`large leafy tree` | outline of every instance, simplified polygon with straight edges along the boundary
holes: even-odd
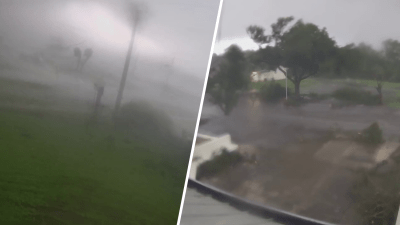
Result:
[[[226,51],[222,56],[223,57],[218,58],[218,62],[210,69],[214,72],[212,77],[210,77],[208,82],[207,89],[207,93],[210,97],[211,102],[219,106],[225,115],[230,115],[229,114],[236,105],[239,98],[240,91],[245,90],[248,86],[249,79],[248,74],[248,66],[246,58],[244,53],[237,45],[231,45]]]
[[[390,39],[383,41],[383,47],[382,51],[385,63],[386,72],[386,76],[391,79],[394,80],[399,81],[400,79],[400,42],[396,40]]]
[[[289,28],[286,27],[295,19],[292,17],[285,17],[277,19],[277,22],[271,25],[272,33],[266,36],[264,28],[257,26],[248,26],[247,31],[253,41],[259,45],[258,55],[255,59],[255,63],[267,63],[271,69],[275,70],[277,69],[283,72],[288,79],[294,84],[296,97],[300,97],[300,85],[301,81],[317,74],[321,64],[330,59],[335,54],[336,46],[335,42],[328,34],[325,28],[321,29],[313,23],[305,23],[299,19],[294,25]]]
[[[348,45],[341,47],[337,49],[336,56],[334,62],[334,67],[332,68],[337,75],[348,74],[355,75],[359,75],[360,67],[361,69],[362,58],[362,54],[360,50],[358,49],[356,45],[352,44],[348,44]]]
[[[395,62],[400,62],[400,42],[396,40],[390,39],[383,41],[383,53],[386,58],[390,61]]]

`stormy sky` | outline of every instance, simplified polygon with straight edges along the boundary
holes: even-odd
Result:
[[[120,53],[125,53],[130,36],[131,30],[124,17],[125,10],[122,1],[78,1],[74,0],[64,1],[47,1],[43,0],[25,1],[18,1],[2,0],[0,12],[0,29],[3,35],[22,44],[30,46],[34,43],[38,44],[49,39],[49,36],[63,36],[71,45],[85,41],[88,45],[111,49]],[[138,32],[136,45],[141,57],[150,57],[154,60],[170,62],[175,56],[175,65],[191,75],[203,78],[206,70],[219,3],[218,1],[178,0],[155,0],[146,2],[148,14]]]
[[[244,49],[257,49],[257,46],[248,37],[246,33],[246,28],[250,25],[259,25],[265,28],[267,32],[270,32],[270,25],[276,21],[278,17],[293,16],[297,19],[302,19],[306,22],[311,22],[321,27],[326,27],[330,36],[334,38],[339,45],[343,45],[354,42],[354,43],[365,42],[379,48],[383,39],[390,38],[400,40],[400,29],[397,27],[400,20],[400,1],[396,0],[306,0],[299,1],[295,0],[249,0],[244,2],[241,0],[224,0],[220,22],[220,40],[213,51],[218,54],[222,53],[227,47],[233,43],[237,43]]]
[[[40,54],[55,40],[59,40],[67,48],[64,53],[54,58],[47,56],[48,60],[56,61],[60,66],[76,67],[76,59],[73,54],[73,48],[78,47],[82,49],[93,48],[93,55],[86,65],[84,73],[78,76],[65,70],[58,73],[54,79],[44,76],[42,72],[34,73],[20,72],[20,79],[43,77],[39,82],[54,80],[70,89],[77,98],[92,98],[93,92],[93,83],[100,79],[105,80],[106,87],[103,102],[111,106],[114,104],[132,31],[130,16],[125,0],[0,0],[0,34],[4,43],[11,48],[14,55],[14,61],[18,61],[18,55],[25,54]],[[196,120],[209,59],[211,47],[219,5],[219,0],[170,0],[134,1],[145,5],[147,10],[136,32],[134,48],[123,99],[123,103],[131,100],[141,98],[152,102],[158,106],[164,106],[174,112],[174,117],[183,119],[194,125]],[[16,78],[18,74],[10,74],[10,77]],[[7,56],[4,51],[0,55]]]

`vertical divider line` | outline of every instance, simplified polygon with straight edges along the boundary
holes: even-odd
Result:
[[[396,220],[395,225],[400,225],[400,209],[399,207],[397,216]]]
[[[203,90],[200,103],[199,110],[197,118],[196,126],[193,138],[191,151],[188,166],[185,182],[182,195],[180,208],[178,216],[177,225],[180,225],[184,202],[187,188],[188,178],[189,178],[192,161],[193,153],[194,150],[197,137],[199,123],[200,121],[203,105],[206,87],[207,85],[209,73],[211,65],[214,47],[216,39],[218,32],[220,18],[223,2],[225,0],[220,0],[220,2],[215,26],[214,31],[212,42],[207,69],[205,78],[203,86]]]

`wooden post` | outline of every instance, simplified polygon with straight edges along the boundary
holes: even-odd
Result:
[[[95,100],[94,116],[95,118],[93,119],[97,119],[98,113],[99,115],[99,110],[101,103],[101,99],[104,93],[104,86],[101,86],[96,89],[97,91],[96,102]]]

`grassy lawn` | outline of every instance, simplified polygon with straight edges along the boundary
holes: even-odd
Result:
[[[300,84],[300,89],[311,87],[319,84],[318,80],[310,78],[303,80]],[[250,88],[251,89],[261,90],[259,89],[266,83],[264,82],[252,82]],[[282,80],[278,80],[274,81],[280,84],[284,87],[286,87],[286,80],[284,79]],[[294,84],[289,80],[287,81],[288,87],[288,88],[294,90]],[[269,82],[271,81],[266,81]]]
[[[384,82],[383,85],[383,91],[389,91],[393,92],[393,95],[389,95],[389,96],[384,94],[384,101],[387,106],[394,108],[400,108],[400,83],[392,82]],[[349,80],[343,79],[333,79],[334,82],[351,84],[352,83],[363,86],[375,88],[377,84],[375,80],[371,80],[353,79]]]
[[[332,81],[341,82],[355,82],[355,83],[371,87],[376,87],[377,83],[375,80],[368,80],[356,79],[352,79],[349,81],[348,81],[345,79],[335,79]],[[391,88],[389,89],[396,88],[400,88],[400,83],[390,82],[384,82],[383,84],[383,88]]]
[[[330,80],[314,78],[309,78],[302,81],[300,85],[300,89],[302,92],[312,87],[316,87],[319,85],[326,85],[326,82],[340,84],[353,84],[359,87],[376,87],[376,80],[372,80],[350,79],[351,80],[343,79],[330,79]],[[383,91],[390,91],[389,94],[384,94],[384,102],[388,107],[395,108],[400,108],[400,83],[390,82],[384,82],[383,87]],[[255,83],[251,83],[250,89],[254,89],[259,90],[266,82],[257,82]],[[286,80],[277,80],[276,82],[280,84],[284,87],[286,86]],[[288,88],[294,91],[294,84],[288,80]]]
[[[53,91],[51,87],[41,84],[24,81],[20,80],[16,80],[2,77],[0,77],[0,104],[15,104],[32,105],[45,106],[52,103],[48,100],[38,98],[37,94],[41,95],[46,94],[44,93]]]
[[[71,115],[40,114],[1,110],[0,117],[0,224],[128,224],[176,224],[187,166],[187,159],[178,159],[181,155],[178,150],[170,145],[164,145],[155,141],[151,143],[132,139],[126,139],[117,132],[114,140],[110,136],[114,131],[106,124],[86,129],[84,125],[84,119],[79,116]]]

